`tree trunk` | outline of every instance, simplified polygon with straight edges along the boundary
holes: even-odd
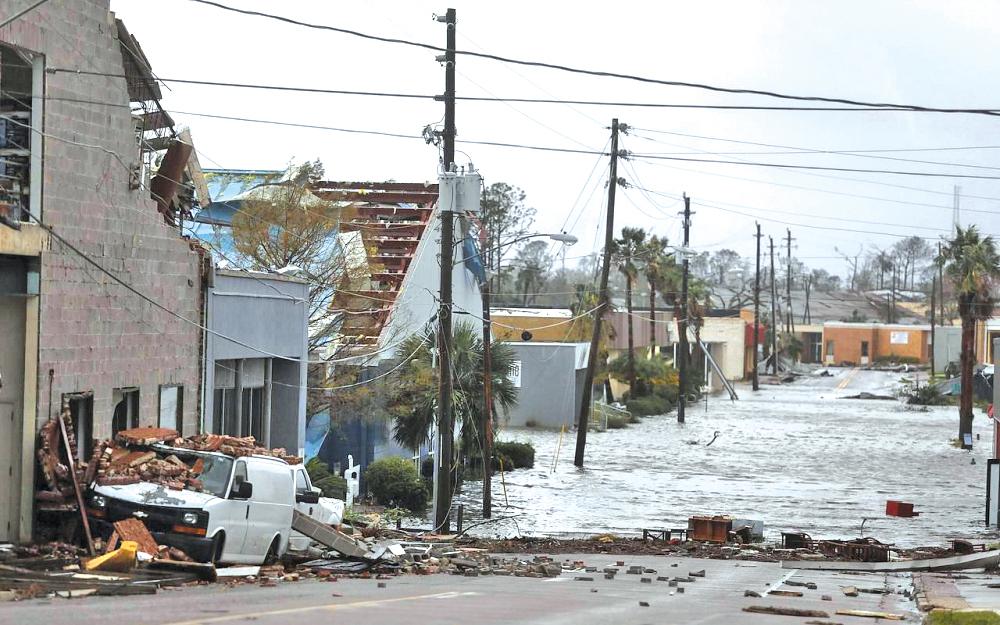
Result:
[[[960,365],[960,395],[959,414],[960,418],[959,429],[959,441],[963,449],[971,449],[971,439],[973,415],[973,371],[975,363],[975,320],[970,301],[963,301],[961,320],[962,327]],[[967,446],[965,438],[968,433],[970,441]],[[962,295],[962,300],[966,300],[968,296]]]
[[[632,283],[631,276],[626,274],[626,303],[628,318],[627,318],[628,352],[627,356],[628,360],[628,380],[630,388],[630,396],[634,398],[636,390],[636,379],[634,353],[633,312],[632,301]]]
[[[655,298],[656,292],[654,283],[650,280],[649,284],[650,290],[649,295],[650,315],[650,319],[649,323],[650,327],[650,356],[655,358],[656,352],[656,328],[655,305]]]

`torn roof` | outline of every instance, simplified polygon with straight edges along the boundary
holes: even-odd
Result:
[[[136,38],[130,34],[121,19],[116,18],[117,35],[121,49],[123,66],[130,102],[141,102],[153,100],[160,100],[162,96],[157,80],[153,74],[150,63],[141,48]]]

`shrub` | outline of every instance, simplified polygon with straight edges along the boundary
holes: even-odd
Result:
[[[627,421],[625,415],[617,414],[609,414],[607,417],[607,429],[622,429],[627,427]]]
[[[921,362],[918,358],[911,356],[899,356],[892,354],[881,356],[876,357],[873,361],[874,364],[918,364]]]
[[[931,406],[949,405],[951,403],[951,398],[943,394],[939,387],[931,384],[926,384],[922,386],[914,386],[906,387],[902,393],[906,398],[906,403],[910,405]]]
[[[673,403],[665,397],[658,395],[651,395],[633,399],[627,402],[626,407],[632,414],[640,416],[659,415],[665,414],[671,410]]]
[[[495,456],[504,456],[504,471],[509,470],[525,468],[531,468],[534,466],[535,452],[533,445],[529,443],[513,442],[496,442],[494,446],[494,452]]]
[[[313,486],[320,488],[323,496],[344,500],[346,499],[347,485],[346,479],[331,473],[326,463],[317,457],[307,462],[306,469]]]
[[[405,508],[409,510],[420,510],[426,507],[429,496],[428,489],[411,461],[400,457],[389,457],[375,461],[368,466],[364,474],[368,491],[378,504]]]

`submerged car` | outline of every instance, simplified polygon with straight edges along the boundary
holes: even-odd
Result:
[[[150,481],[123,485],[95,485],[89,494],[87,505],[89,516],[97,522],[111,523],[128,518],[137,518],[143,521],[158,543],[178,548],[197,561],[248,564],[261,564],[275,560],[288,550],[293,513],[297,500],[318,501],[318,493],[297,496],[293,471],[284,460],[267,456],[252,456],[236,458],[215,452],[203,452],[157,445],[153,449],[199,465],[200,491],[189,487],[179,491]]]

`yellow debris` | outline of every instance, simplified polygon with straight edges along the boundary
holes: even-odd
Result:
[[[85,567],[88,571],[99,570],[122,572],[127,572],[134,568],[136,564],[138,545],[135,541],[123,541],[118,549],[103,555],[93,558],[86,563]]]

